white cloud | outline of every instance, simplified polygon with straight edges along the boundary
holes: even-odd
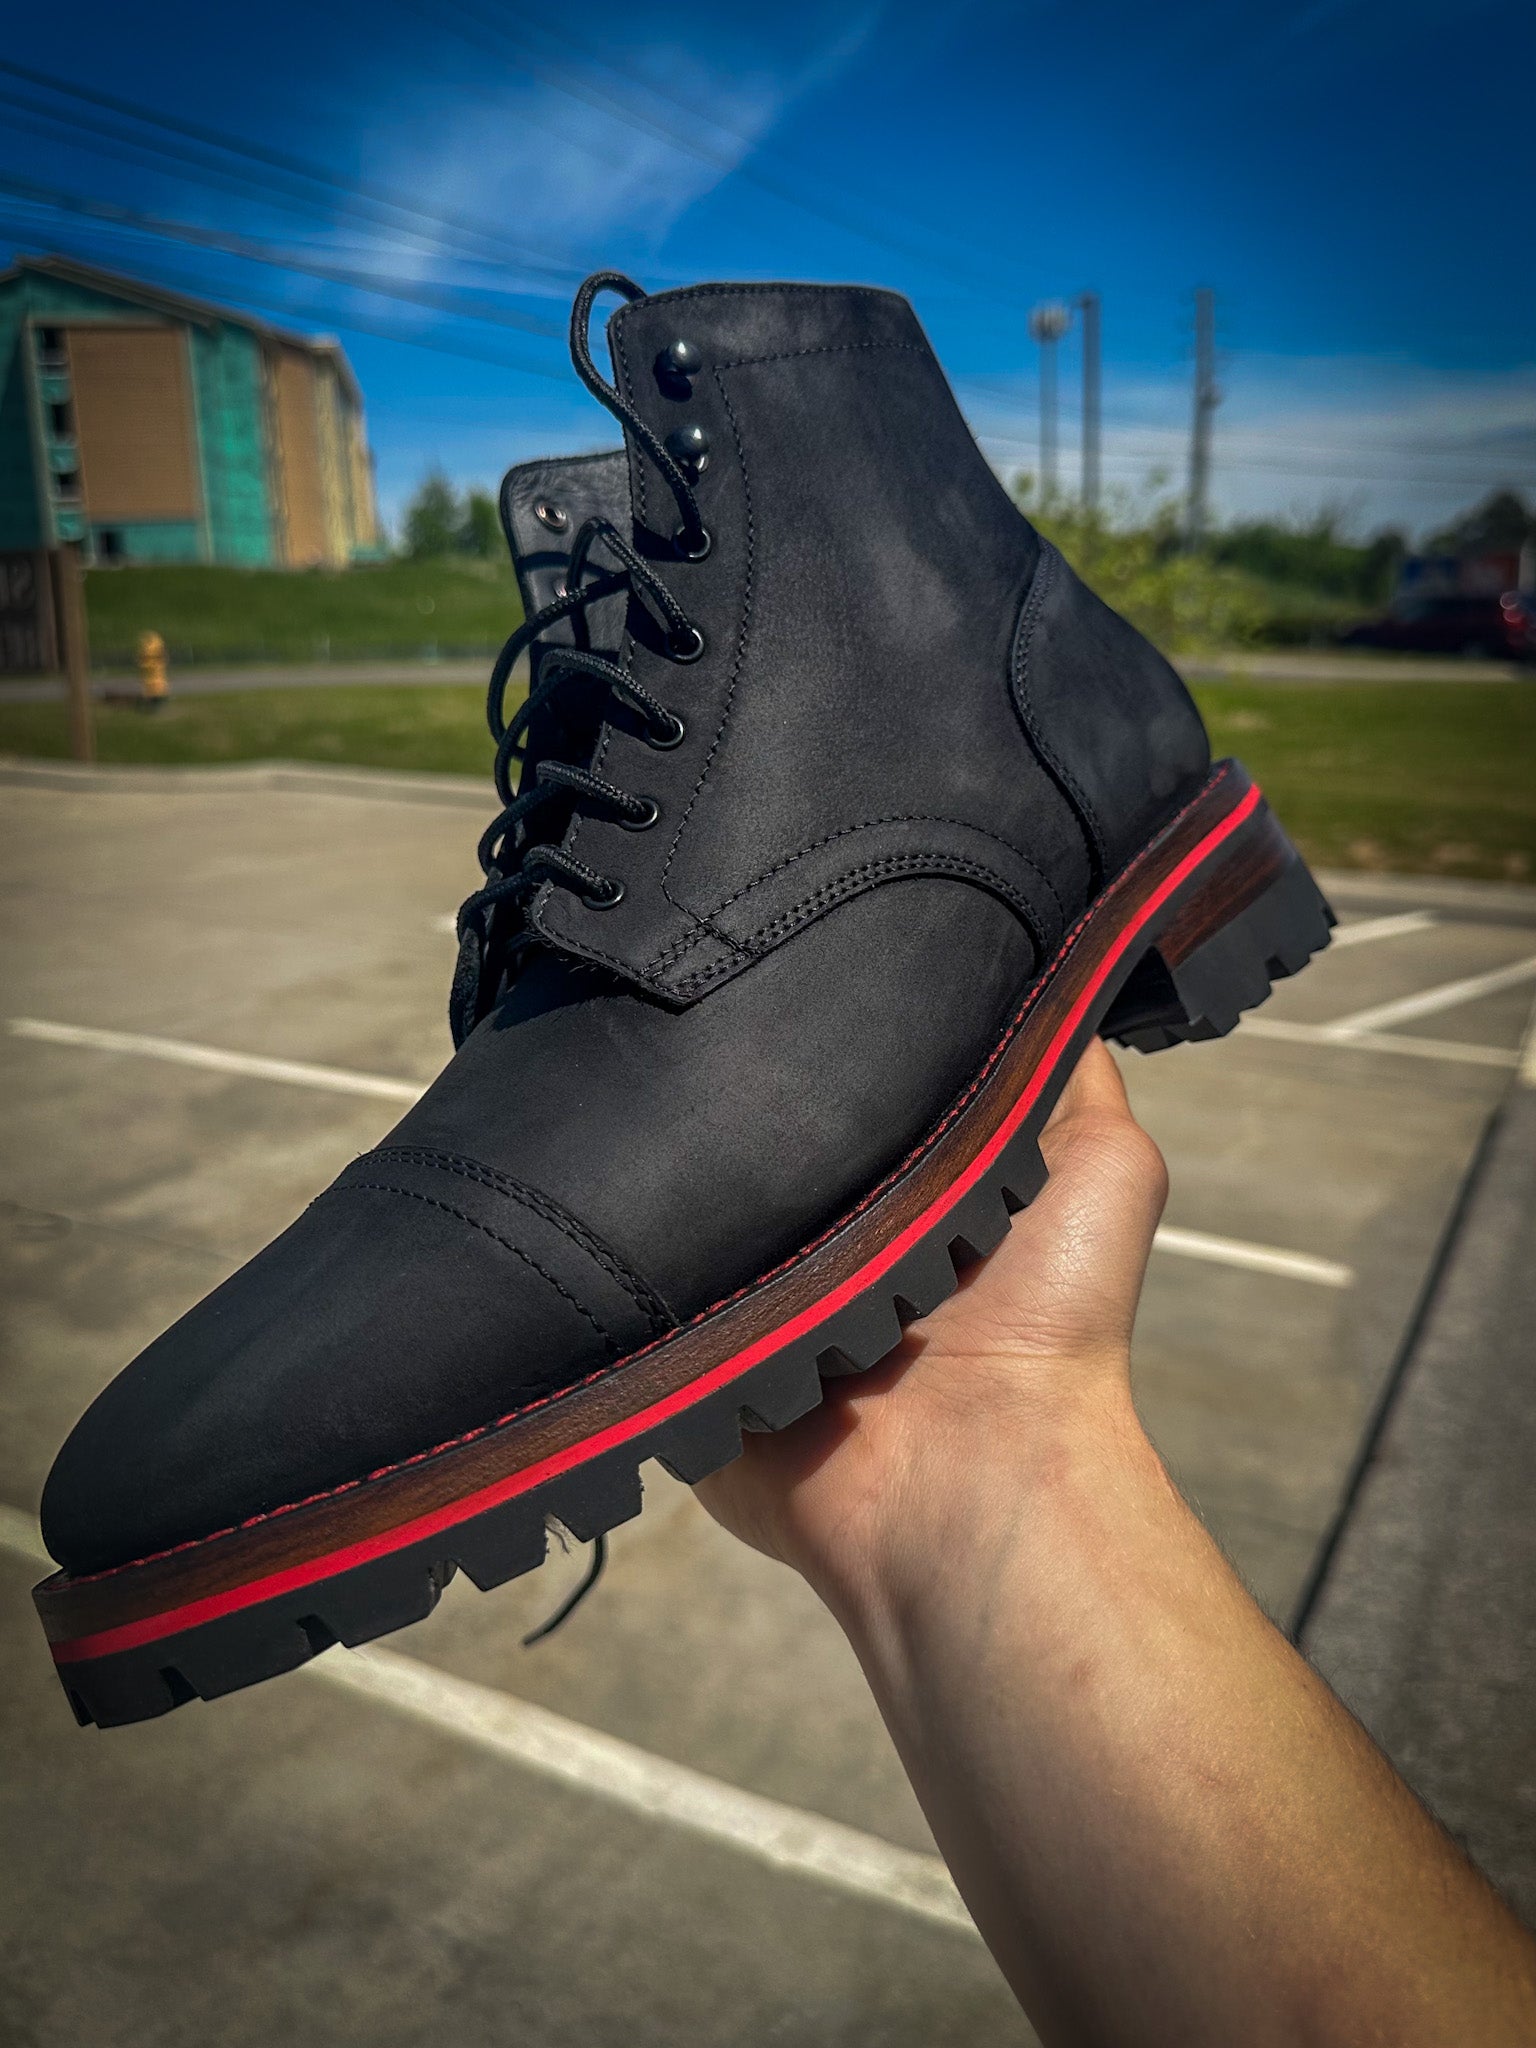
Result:
[[[681,46],[648,46],[628,88],[605,71],[572,71],[559,81],[512,75],[472,97],[460,90],[403,122],[394,110],[362,137],[362,160],[379,182],[412,193],[427,210],[506,222],[510,238],[542,248],[578,272],[601,261],[612,240],[656,251],[683,215],[746,160],[792,102],[843,68],[864,40],[879,10],[868,9],[795,70],[723,71]],[[412,280],[486,281],[481,267],[428,249],[380,243],[378,253]],[[563,296],[568,286],[521,276],[517,286]],[[666,95],[644,89],[647,74],[666,80]],[[686,106],[708,109],[707,116],[689,116]]]

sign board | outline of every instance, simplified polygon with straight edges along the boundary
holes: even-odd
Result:
[[[60,666],[54,588],[47,554],[39,550],[0,553],[0,673],[19,674],[55,673]]]

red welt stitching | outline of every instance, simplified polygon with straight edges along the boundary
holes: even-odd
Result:
[[[1063,939],[1059,949],[1031,989],[982,1068],[933,1129],[871,1192],[813,1241],[765,1273],[624,1358],[601,1367],[572,1384],[409,1457],[389,1463],[359,1477],[252,1516],[236,1524],[94,1573],[66,1579],[70,1586],[95,1583],[216,1542],[383,1479],[500,1430],[627,1367],[778,1277],[822,1246],[877,1200],[938,1142],[981,1089],[1095,911],[1091,904]],[[1116,883],[1128,878],[1167,835],[1227,778],[1232,763],[1224,762],[1203,789],[1121,870]]]

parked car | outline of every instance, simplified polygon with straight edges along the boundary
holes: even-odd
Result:
[[[1536,661],[1536,596],[1509,591],[1501,596],[1444,596],[1404,598],[1382,618],[1352,628],[1343,635],[1344,643],[1408,651]]]

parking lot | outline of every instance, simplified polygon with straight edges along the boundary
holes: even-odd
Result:
[[[431,1621],[366,1654],[340,1651],[258,1690],[109,1735],[74,1729],[27,1597],[40,1568],[33,1513],[52,1452],[83,1405],[132,1353],[282,1227],[353,1156],[376,1142],[445,1058],[452,910],[471,885],[484,801],[450,784],[323,772],[122,771],[95,777],[62,767],[3,771],[4,960],[0,1521],[6,1952],[0,1971],[0,2038],[28,2044],[368,2044],[1017,2043],[1033,2038],[962,1913],[843,1639],[800,1583],[724,1538],[678,1484],[653,1471],[642,1518],[616,1532],[608,1576],[564,1632],[528,1651],[519,1642],[582,1571],[575,1554],[486,1598],[458,1582]],[[1173,1472],[1270,1613],[1288,1625],[1308,1600],[1366,1429],[1392,1376],[1487,1122],[1525,1055],[1536,970],[1536,893],[1362,879],[1339,886],[1340,943],[1226,1042],[1122,1061],[1137,1110],[1168,1154],[1173,1190],[1137,1329],[1137,1396]]]

